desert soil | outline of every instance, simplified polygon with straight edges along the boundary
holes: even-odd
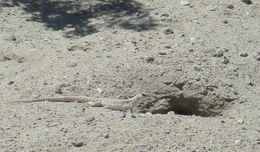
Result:
[[[55,152],[111,151],[134,152],[158,151],[165,152],[256,152],[260,150],[260,0],[252,0],[252,5],[242,0],[193,0],[191,4],[187,6],[181,5],[179,0],[79,0],[13,0],[1,1],[0,17],[0,151],[7,152],[21,151],[30,152],[42,151]],[[11,101],[41,97],[79,95],[125,99],[139,93],[146,93],[153,96],[144,97],[134,103],[132,111],[123,112],[99,107],[91,107],[77,103],[38,102],[34,103],[12,103]]]

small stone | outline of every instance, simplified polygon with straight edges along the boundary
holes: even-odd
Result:
[[[194,65],[194,70],[197,71],[202,71],[202,67],[199,65]]]
[[[224,53],[223,51],[219,51],[215,54],[213,54],[213,57],[221,57],[225,54]]]
[[[167,55],[167,53],[165,52],[159,52],[159,55]]]
[[[165,35],[174,34],[173,30],[169,29],[165,29],[164,32]]]
[[[228,20],[226,19],[222,21],[224,22],[222,23],[227,24],[228,22]]]
[[[167,14],[163,14],[160,16],[160,20],[163,22],[167,20],[166,19],[170,16]]]
[[[126,116],[126,112],[121,111],[120,114],[120,118],[125,118]]]
[[[100,88],[98,88],[96,89],[99,94],[100,94],[104,91]]]
[[[227,6],[227,8],[232,9],[234,9],[234,6],[231,4]]]
[[[193,43],[197,42],[196,41],[196,38],[194,37],[190,37],[190,41]]]
[[[85,118],[85,122],[90,123],[94,121],[95,119],[95,117],[90,117],[86,119]]]
[[[163,48],[169,49],[172,47],[169,45],[168,45]]]
[[[209,11],[216,11],[216,7],[211,7],[210,6]]]
[[[239,54],[241,55],[239,56],[243,57],[247,57],[249,55],[245,52],[243,52]]]
[[[8,85],[10,85],[14,84],[14,81],[10,81],[9,80]]]
[[[257,58],[256,56],[256,60],[259,61],[260,61],[260,54]]]
[[[252,1],[250,0],[243,0],[241,1],[249,5],[250,4],[252,4]]]
[[[85,142],[72,142],[72,145],[75,147],[82,147],[84,143]]]
[[[73,62],[71,63],[66,63],[66,67],[76,67],[77,65],[78,64]]]
[[[138,118],[136,116],[132,114],[131,117],[132,118]]]
[[[244,120],[242,119],[237,119],[237,123],[242,124],[244,123]]]
[[[103,138],[109,138],[109,135],[107,134],[103,136],[105,137]]]
[[[241,140],[235,140],[235,144],[237,144],[237,145],[241,143]]]
[[[17,40],[15,36],[16,35],[11,35],[10,38],[10,40],[15,41]]]
[[[55,91],[54,92],[58,94],[62,94],[62,88],[69,86],[69,84],[59,84],[61,85],[57,85],[55,88]]]
[[[175,112],[174,111],[170,111],[166,114],[171,115],[175,115]]]
[[[181,5],[186,6],[190,5],[192,1],[193,0],[182,0],[180,1]]]
[[[77,51],[75,50],[87,51],[88,49],[89,48],[85,48],[77,45],[72,45],[69,49],[68,47],[68,51]]]
[[[221,63],[225,64],[228,64],[229,63],[229,59],[228,58],[224,56],[223,62]]]
[[[221,120],[221,123],[225,123],[225,121],[223,120]]]
[[[154,57],[148,57],[146,60],[148,63],[153,62],[155,60]]]

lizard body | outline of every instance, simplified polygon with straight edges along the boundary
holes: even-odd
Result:
[[[23,103],[40,102],[44,101],[55,102],[74,102],[85,103],[90,106],[95,107],[103,107],[114,110],[126,111],[132,108],[132,104],[137,100],[142,97],[147,96],[147,94],[138,94],[134,96],[134,97],[126,99],[121,99],[103,98],[98,98],[83,96],[71,96],[53,97],[46,97],[28,100],[20,100],[14,101],[12,102],[19,103]]]

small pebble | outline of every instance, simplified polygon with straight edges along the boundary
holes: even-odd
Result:
[[[77,65],[77,63],[66,63],[66,67],[76,67]]]
[[[213,54],[213,57],[221,57],[225,54],[224,53],[223,51],[219,51],[215,54]]]
[[[85,118],[85,122],[90,123],[94,121],[95,119],[95,117],[90,117],[86,119]]]
[[[153,62],[155,60],[154,57],[147,57],[146,61],[149,63]]]
[[[243,0],[241,1],[249,5],[250,4],[252,4],[252,1],[250,0]]]
[[[190,5],[192,1],[193,0],[180,0],[181,5],[186,6]]]
[[[77,50],[86,51],[90,48],[85,48],[77,45],[73,45],[67,49],[69,50],[67,51],[76,51]]]
[[[244,123],[244,120],[243,119],[239,119],[238,118],[237,123],[242,124]]]
[[[170,111],[166,114],[170,115],[174,115],[176,113],[174,111]]]
[[[234,6],[231,4],[227,6],[227,8],[232,9],[234,9]]]
[[[17,40],[15,36],[16,35],[11,35],[10,38],[12,41],[16,41]]]
[[[202,71],[202,67],[199,65],[194,65],[194,70],[197,71]]]
[[[235,140],[235,144],[240,144],[241,142],[241,140]]]
[[[228,20],[226,19],[222,21],[224,22],[222,23],[227,24],[228,22]]]
[[[260,54],[257,58],[256,56],[256,60],[259,61],[260,61]]]
[[[9,80],[8,85],[10,85],[14,84],[14,81],[10,81]]]
[[[72,142],[72,145],[75,147],[82,147],[84,143],[85,142]]]
[[[229,59],[228,58],[224,56],[223,62],[221,63],[225,64],[228,64],[229,63]]]
[[[109,138],[109,135],[107,134],[103,136],[105,137],[103,138]]]
[[[169,29],[165,29],[164,32],[165,35],[174,34],[173,30]]]
[[[163,48],[169,49],[172,47],[169,45],[168,45]]]
[[[126,112],[121,111],[120,114],[120,118],[125,118],[126,116]]]
[[[247,53],[243,52],[239,54],[241,55],[239,56],[243,57],[247,57],[249,55]]]
[[[167,55],[167,53],[165,52],[160,52],[157,54],[162,55]]]

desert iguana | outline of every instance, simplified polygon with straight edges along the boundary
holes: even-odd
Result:
[[[22,102],[21,103],[40,102],[44,101],[57,102],[74,102],[85,103],[90,106],[95,107],[103,107],[114,110],[118,110],[123,111],[132,110],[133,103],[137,100],[141,98],[141,97],[148,96],[147,94],[138,94],[134,96],[134,97],[126,99],[121,99],[103,98],[98,98],[83,96],[70,96],[56,97],[52,97],[40,98],[28,100],[22,100],[12,101],[16,103]]]

